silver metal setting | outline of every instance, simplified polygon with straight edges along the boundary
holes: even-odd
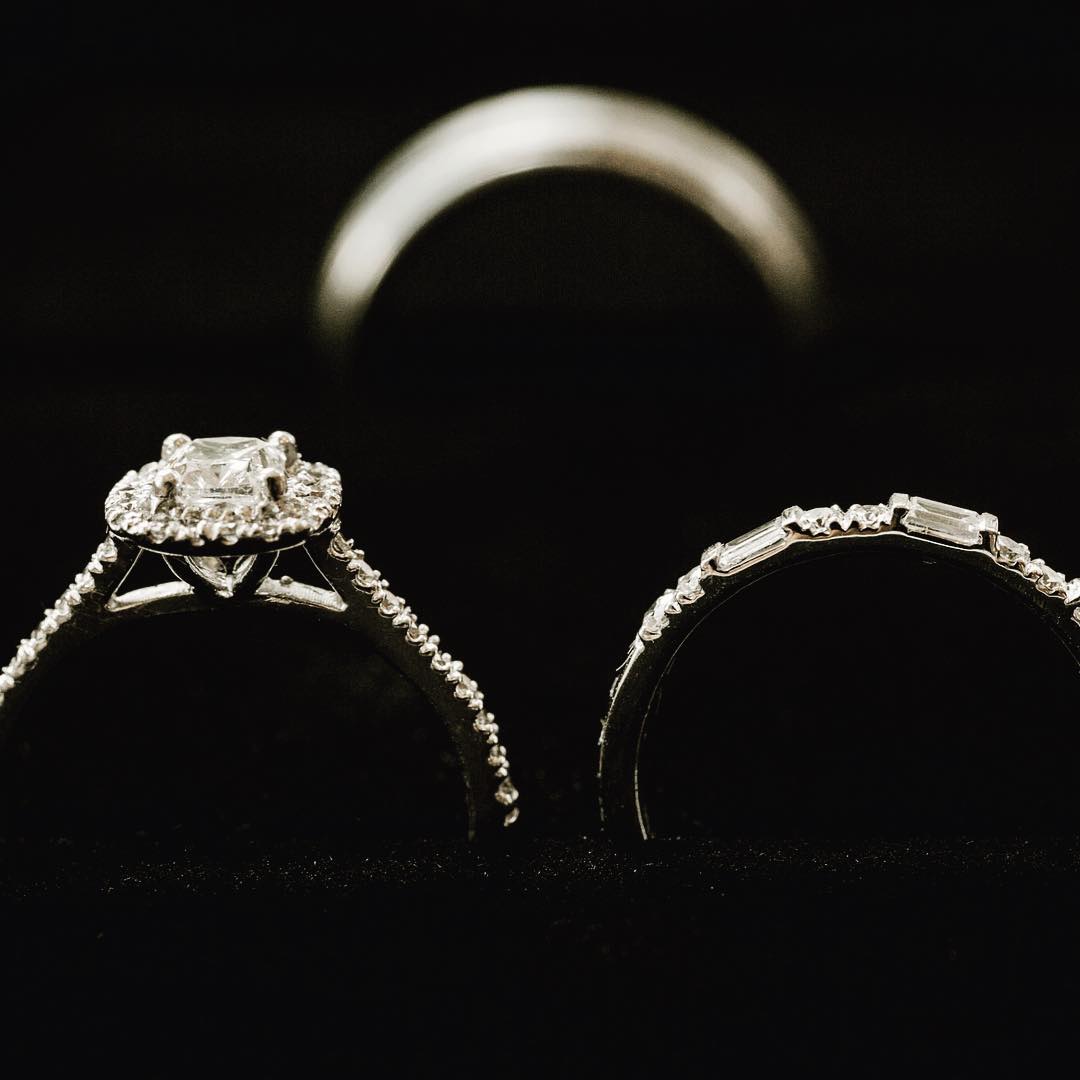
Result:
[[[1080,665],[1080,577],[1071,578],[1032,556],[1029,547],[1001,534],[996,516],[897,492],[884,502],[804,509],[794,505],[774,519],[732,541],[713,544],[702,553],[700,561],[650,605],[611,689],[609,707],[601,732],[599,773],[602,817],[606,829],[625,836],[650,837],[647,815],[639,797],[637,780],[638,752],[644,728],[656,705],[659,687],[679,647],[696,625],[731,594],[759,576],[808,557],[822,544],[876,541],[879,545],[913,544],[933,546],[939,558],[991,573],[999,582],[1039,609]]]
[[[0,744],[9,732],[15,706],[49,662],[87,636],[129,618],[184,611],[208,611],[239,603],[290,604],[363,633],[380,653],[419,687],[446,722],[464,773],[469,837],[510,826],[519,818],[518,793],[511,778],[508,753],[497,724],[477,684],[405,602],[367,562],[365,553],[342,535],[340,522],[341,480],[335,469],[302,460],[292,436],[278,431],[267,440],[192,440],[181,434],[165,439],[160,460],[128,473],[111,491],[106,504],[107,535],[86,565],[0,670]],[[240,463],[242,496],[211,490],[204,499],[182,497],[183,457],[197,444],[259,443]],[[270,576],[279,552],[301,545],[310,559],[317,583]],[[159,558],[169,579],[152,586],[124,591],[123,585],[139,558]],[[253,468],[261,462],[264,444],[281,456],[282,467]]]

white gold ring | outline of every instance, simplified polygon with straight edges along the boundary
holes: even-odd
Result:
[[[194,439],[176,434],[165,439],[160,458],[126,474],[113,488],[105,503],[107,535],[85,566],[0,671],[0,744],[8,735],[16,706],[49,663],[88,636],[132,618],[177,612],[208,611],[241,605],[291,605],[364,634],[378,652],[420,689],[446,723],[465,778],[468,837],[497,830],[518,820],[517,798],[500,730],[477,685],[405,602],[340,529],[341,481],[336,469],[303,459],[291,434],[277,431],[266,439],[231,437]],[[311,559],[314,584],[271,574],[280,552],[301,547]],[[160,559],[164,578],[159,584],[124,591],[124,584],[138,559]]]
[[[776,571],[819,557],[850,551],[917,549],[925,560],[959,565],[982,573],[1023,600],[1043,618],[1080,666],[1080,578],[1070,578],[1033,556],[1027,546],[1001,534],[996,516],[904,494],[894,494],[886,503],[856,504],[843,510],[837,505],[807,510],[795,507],[739,538],[707,547],[697,564],[650,605],[611,690],[600,739],[599,782],[602,820],[606,830],[620,837],[649,838],[652,834],[638,784],[640,747],[646,726],[658,707],[661,685],[681,646],[704,619],[737,592]]]

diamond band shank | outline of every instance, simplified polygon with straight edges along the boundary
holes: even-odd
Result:
[[[1028,547],[1000,534],[996,517],[915,496],[896,494],[885,503],[856,504],[843,511],[838,505],[807,510],[794,506],[766,524],[730,542],[714,544],[703,553],[700,561],[649,607],[612,688],[600,740],[599,784],[604,829],[624,839],[651,835],[637,780],[642,737],[657,708],[661,685],[683,643],[708,616],[738,592],[773,572],[824,557],[855,552],[916,552],[922,559],[960,566],[982,574],[1023,600],[1051,628],[1080,667],[1080,577],[1071,579],[1031,555]]]
[[[509,775],[509,761],[493,714],[485,708],[483,695],[458,661],[439,649],[439,638],[417,621],[405,604],[374,571],[366,578],[355,569],[363,554],[345,543],[336,525],[308,541],[305,548],[329,588],[268,576],[227,600],[180,580],[126,593],[118,592],[139,557],[157,557],[129,540],[109,536],[99,547],[85,570],[81,572],[0,672],[0,750],[5,742],[17,710],[35,682],[69,651],[96,634],[132,619],[172,613],[221,611],[225,605],[287,605],[358,632],[389,662],[424,694],[448,728],[465,780],[469,837],[492,833],[517,819],[517,792]]]

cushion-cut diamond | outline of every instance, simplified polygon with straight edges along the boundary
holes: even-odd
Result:
[[[911,497],[910,502],[911,506],[903,518],[903,523],[908,532],[929,536],[963,546],[974,547],[980,543],[983,524],[982,515],[974,511],[919,497]]]
[[[176,488],[176,500],[182,505],[208,506],[225,503],[235,508],[260,504],[269,497],[269,489],[261,473],[267,468],[285,469],[285,455],[281,450],[260,439],[243,437],[218,437],[197,439],[183,447],[169,463],[179,476]]]

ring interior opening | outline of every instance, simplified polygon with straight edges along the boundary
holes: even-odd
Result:
[[[1074,663],[1052,632],[1016,599],[971,572],[881,557],[824,560],[770,576],[734,596],[689,637],[665,680],[659,709],[646,728],[639,768],[641,794],[653,834],[739,838],[827,838],[941,836],[1061,835],[1080,831],[1080,727],[1076,723],[1080,680]]]
[[[353,331],[364,341],[365,378],[387,378],[394,370],[373,360],[385,352],[409,357],[410,369],[428,363],[459,378],[484,367],[547,380],[553,370],[565,369],[578,377],[610,364],[604,350],[593,347],[596,320],[615,320],[633,330],[622,335],[617,367],[635,359],[651,367],[659,344],[670,353],[673,340],[685,340],[697,333],[721,346],[776,344],[784,336],[768,295],[745,253],[697,208],[639,181],[603,172],[555,170],[509,178],[468,195],[435,218],[407,245],[386,277],[360,327]],[[459,273],[462,252],[469,252],[473,273]],[[586,342],[587,364],[581,364],[582,342]]]
[[[418,691],[358,637],[284,609],[275,612],[242,610],[176,616],[115,628],[63,659],[38,685],[18,718],[0,761],[0,832],[10,839],[81,840],[112,842],[273,844],[463,836],[466,818],[462,775],[442,721]]]

